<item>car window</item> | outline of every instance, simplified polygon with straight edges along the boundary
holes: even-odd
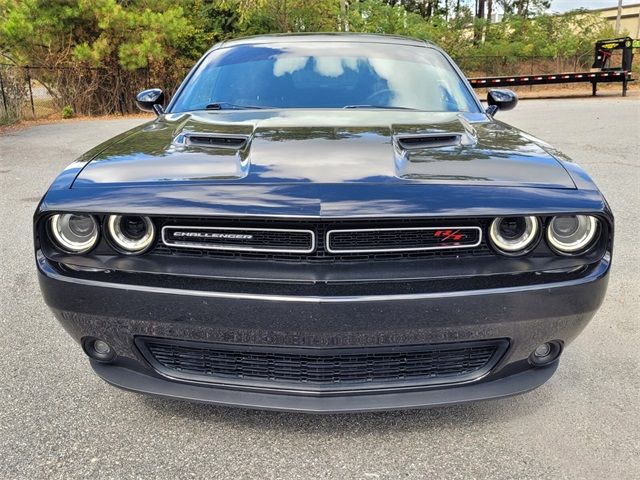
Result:
[[[417,46],[336,42],[305,42],[301,43],[241,45],[213,50],[193,74],[171,108],[173,112],[205,109],[209,105],[254,106],[268,108],[337,108],[367,106],[417,109],[427,111],[479,111],[472,95],[445,57],[435,49]]]

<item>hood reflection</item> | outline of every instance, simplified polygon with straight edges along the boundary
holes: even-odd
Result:
[[[554,188],[574,188],[573,182],[558,161],[543,149],[545,145],[515,129],[490,122],[481,114],[438,113],[392,110],[272,110],[201,112],[168,115],[121,138],[96,156],[82,171],[74,183],[74,187],[116,184],[140,184],[166,182],[244,183],[251,184],[306,183],[332,184],[351,183],[441,183],[504,186],[544,186]],[[394,140],[397,136],[448,133],[462,134],[465,140],[458,146],[402,150]],[[248,141],[237,149],[176,145],[173,139],[186,132],[248,137]]]

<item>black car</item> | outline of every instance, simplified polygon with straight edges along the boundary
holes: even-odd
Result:
[[[493,118],[497,110],[515,107],[517,96],[508,90],[490,91],[485,109],[453,61],[436,46],[419,40],[379,35],[316,34],[262,36],[221,43],[203,56],[166,106],[161,90],[146,90],[136,97],[141,109],[156,111],[157,118],[90,150],[60,174],[40,203],[34,216],[35,252],[42,294],[59,321],[84,350],[97,374],[115,386],[150,394],[236,406],[312,412],[340,412],[422,407],[501,397],[533,390],[554,375],[561,353],[593,317],[605,295],[612,254],[613,218],[605,199],[585,172],[549,145]]]

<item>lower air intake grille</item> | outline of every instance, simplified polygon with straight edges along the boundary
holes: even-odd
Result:
[[[216,344],[144,338],[137,341],[146,358],[159,372],[172,377],[186,380],[277,388],[324,390],[341,390],[348,389],[454,383],[476,379],[490,370],[507,348],[507,342],[503,340],[463,343],[395,347],[341,348],[326,349],[262,347],[241,345]]]

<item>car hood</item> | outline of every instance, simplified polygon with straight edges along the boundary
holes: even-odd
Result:
[[[72,188],[109,186],[115,184],[129,186],[185,182],[203,185],[211,183],[267,185],[271,184],[432,183],[501,187],[512,186],[564,189],[576,188],[570,176],[544,143],[516,129],[489,119],[483,114],[469,114],[374,110],[236,110],[168,114],[102,145],[77,175]]]

